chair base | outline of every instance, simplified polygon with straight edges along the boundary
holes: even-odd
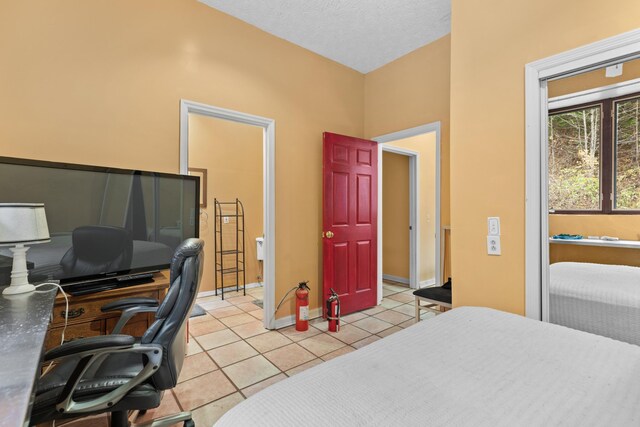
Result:
[[[191,427],[196,426],[192,419],[192,415],[191,412],[181,412],[179,413],[173,414],[159,418],[147,421],[143,423],[136,423],[135,421],[130,424],[131,427],[168,427],[178,423],[183,422],[185,427]],[[137,414],[133,419],[137,418]],[[112,426],[113,427],[120,427],[118,426]]]

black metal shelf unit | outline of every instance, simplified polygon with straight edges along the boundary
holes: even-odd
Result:
[[[220,289],[223,301],[225,286],[229,287],[231,278],[230,276],[235,275],[236,292],[242,287],[243,292],[246,296],[245,282],[245,232],[244,207],[237,197],[234,202],[224,202],[214,199],[215,213],[214,227],[215,257],[215,275],[214,279],[216,296]]]

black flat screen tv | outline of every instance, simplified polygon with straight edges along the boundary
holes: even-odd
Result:
[[[77,288],[85,284],[89,285],[157,271],[168,268],[175,248],[185,239],[199,236],[199,177],[182,175],[0,157],[0,202],[44,203],[48,226],[51,237],[50,242],[30,246],[27,253],[30,281],[59,280],[63,286]],[[8,247],[0,247],[0,256],[4,270],[0,272],[0,285],[7,285],[11,253]]]

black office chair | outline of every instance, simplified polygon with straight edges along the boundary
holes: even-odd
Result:
[[[133,299],[123,300],[119,307],[124,313],[156,311],[155,321],[138,342],[133,336],[116,334],[80,339],[66,343],[47,352],[44,358],[45,362],[53,361],[57,363],[49,372],[42,376],[37,385],[30,423],[34,425],[48,421],[111,412],[111,426],[116,427],[128,426],[128,411],[136,410],[145,411],[159,406],[164,390],[175,387],[184,361],[186,346],[186,328],[188,317],[197,296],[203,265],[203,241],[198,239],[187,239],[176,249],[171,264],[169,289],[162,303],[158,306],[153,307],[153,301],[139,300],[137,305]],[[155,420],[153,426],[167,426],[180,422],[187,426],[194,426],[189,411]]]

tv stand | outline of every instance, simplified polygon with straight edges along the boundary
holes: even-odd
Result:
[[[146,297],[156,299],[161,303],[169,287],[169,269],[154,274],[152,283],[133,285],[80,296],[72,295],[68,297],[69,303],[68,310],[64,298],[60,292],[56,297],[53,319],[46,342],[46,351],[60,344],[66,316],[68,320],[68,325],[65,334],[65,340],[69,341],[80,338],[100,335],[109,334],[116,325],[121,313],[116,311],[108,312],[102,312],[101,307],[110,302],[132,297]],[[136,337],[142,336],[155,320],[155,313],[140,313],[129,321],[122,332]]]
[[[99,292],[127,287],[142,284],[154,282],[154,273],[144,273],[140,274],[134,274],[92,281],[80,282],[64,286],[65,292],[71,295],[76,296],[88,295]]]

